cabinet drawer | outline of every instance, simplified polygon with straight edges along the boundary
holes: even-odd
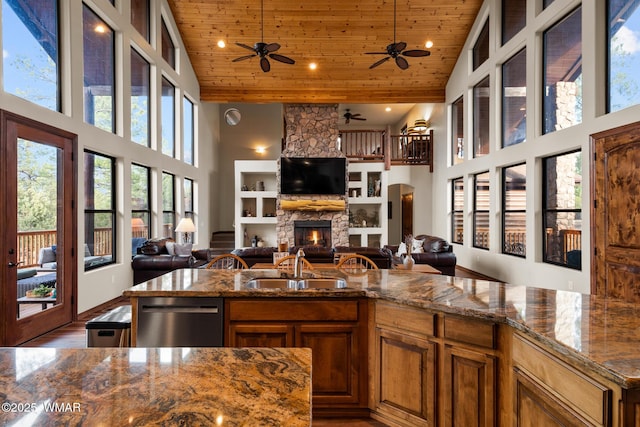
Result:
[[[263,298],[254,300],[230,300],[228,305],[229,311],[229,321],[251,321],[255,320],[264,321],[349,321],[353,322],[358,321],[358,300],[319,300],[309,299],[293,301],[271,300]]]
[[[513,364],[515,368],[520,368],[537,381],[557,400],[564,402],[570,408],[588,420],[591,425],[606,425],[608,414],[610,410],[611,392],[608,388],[562,361],[531,342],[515,334],[513,342]]]
[[[388,326],[406,331],[414,332],[421,335],[430,336],[435,336],[437,316],[433,313],[427,312],[421,309],[416,309],[409,307],[396,305],[391,303],[383,302],[376,302],[376,324]]]
[[[444,338],[468,344],[494,349],[496,345],[496,325],[493,323],[470,318],[462,318],[449,315],[444,315]]]

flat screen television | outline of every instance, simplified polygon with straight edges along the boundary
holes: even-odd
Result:
[[[297,195],[345,195],[346,191],[346,158],[339,158],[281,157],[280,166],[280,194]]]

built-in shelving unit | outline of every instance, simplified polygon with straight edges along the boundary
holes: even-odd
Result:
[[[264,246],[277,246],[275,229],[276,219],[277,182],[276,178],[277,164],[276,160],[237,160],[235,164],[235,192],[236,196],[235,205],[235,244],[236,248],[251,246],[251,240],[255,235],[262,240]]]
[[[277,179],[277,160],[237,160],[235,164],[235,244],[237,248],[251,246],[251,239],[256,236],[261,239],[264,246],[277,246],[276,225],[276,205],[278,190]],[[381,247],[387,243],[388,218],[387,213],[387,174],[382,163],[350,163],[349,168],[348,196],[349,208],[349,246],[358,246]]]
[[[381,247],[387,243],[388,216],[387,218],[387,174],[382,163],[349,163],[349,170],[348,197],[349,203],[349,246],[358,246]]]

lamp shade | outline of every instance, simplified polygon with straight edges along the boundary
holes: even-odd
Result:
[[[136,230],[146,227],[142,218],[132,218],[131,221],[131,228]]]
[[[421,132],[427,130],[429,124],[426,120],[422,119],[417,119],[416,121],[415,119],[414,127],[415,129]]]
[[[186,233],[195,232],[196,228],[191,218],[182,218],[179,222],[175,230],[177,232],[181,232]]]

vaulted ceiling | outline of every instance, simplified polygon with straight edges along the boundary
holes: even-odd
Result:
[[[260,0],[169,0],[169,4],[200,84],[202,100],[211,102],[360,103],[417,103],[444,102],[446,84],[483,0],[396,0],[396,42],[407,42],[406,50],[424,49],[427,41],[433,41],[428,57],[406,57],[410,67],[403,71],[392,59],[374,68],[368,68],[386,55],[370,55],[365,52],[385,52],[388,45],[394,42],[394,2],[389,0],[313,1],[287,0],[264,0],[262,13]],[[236,62],[231,60],[253,53],[235,44],[240,43],[251,46],[260,41],[282,45],[276,53],[296,60],[292,66],[269,58],[271,70],[263,73],[258,57]],[[218,40],[226,41],[226,48],[217,47]],[[310,62],[318,63],[316,71],[309,68]],[[261,15],[265,24],[261,28]]]

